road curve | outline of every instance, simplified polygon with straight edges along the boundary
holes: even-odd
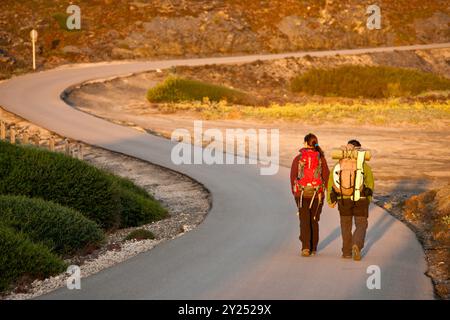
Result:
[[[246,62],[304,55],[319,56],[401,50],[411,50],[450,47],[450,43],[433,45],[260,55],[178,60],[97,64],[63,68],[16,77],[0,83],[0,106],[36,124],[62,135],[151,162],[184,173],[205,185],[212,194],[213,206],[205,221],[196,229],[176,239],[166,242],[147,252],[82,280],[82,289],[70,291],[63,288],[41,297],[45,299],[433,299],[432,281],[423,274],[427,268],[423,251],[414,234],[404,225],[376,206],[371,206],[365,258],[360,262],[339,259],[341,245],[338,214],[336,210],[325,208],[321,218],[319,255],[313,258],[299,258],[298,220],[290,193],[287,168],[281,168],[276,176],[261,176],[257,167],[250,165],[174,165],[169,158],[174,144],[170,141],[111,123],[71,108],[60,99],[60,95],[67,87],[90,80],[147,70],[162,69],[177,65],[196,65]],[[381,289],[369,290],[366,285],[367,269],[372,264],[381,268]],[[298,146],[293,146],[294,153]]]

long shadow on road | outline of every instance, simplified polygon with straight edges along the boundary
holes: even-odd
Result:
[[[318,247],[318,251],[321,251],[325,249],[325,248],[339,237],[341,233],[340,226],[338,226],[324,239],[319,243]]]
[[[369,226],[368,231],[366,238],[366,243],[363,252],[363,256],[367,255],[371,248],[377,241],[383,237],[383,236],[393,224],[397,220],[388,214],[386,214],[381,216],[373,226]],[[369,214],[369,224],[370,222],[370,216]]]

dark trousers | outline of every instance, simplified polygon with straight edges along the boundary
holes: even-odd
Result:
[[[312,199],[307,198],[303,198],[301,207],[299,207],[299,200],[300,199],[296,198],[297,205],[299,210],[300,230],[300,234],[299,238],[302,244],[302,250],[307,249],[313,251],[317,251],[317,247],[319,239],[319,220],[323,205],[323,196],[320,205],[319,202],[319,198],[315,196],[313,204],[310,209],[309,207]]]
[[[340,221],[342,238],[343,242],[342,251],[344,255],[351,255],[353,245],[357,245],[359,249],[363,249],[364,245],[366,233],[368,226],[368,215],[369,201],[366,199],[361,199],[355,203],[350,199],[344,199],[343,201],[339,200],[338,203],[338,209],[340,213]],[[352,234],[353,224],[353,220],[356,228]]]

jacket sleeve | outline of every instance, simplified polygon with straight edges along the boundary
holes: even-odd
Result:
[[[295,180],[297,179],[298,175],[298,168],[299,156],[296,156],[293,160],[291,167],[290,176],[290,180],[291,192],[294,194],[293,188]]]
[[[375,187],[373,173],[370,166],[365,162],[364,165],[364,186],[372,190],[372,195],[374,192],[374,185]],[[368,196],[369,203],[370,202],[372,201],[372,196]]]

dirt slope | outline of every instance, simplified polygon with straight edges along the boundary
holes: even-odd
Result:
[[[225,54],[290,51],[308,49],[349,48],[449,41],[450,10],[446,1],[433,0],[423,1],[418,0],[378,1],[382,16],[382,29],[369,31],[366,27],[366,8],[374,1],[348,0],[273,0],[269,1],[207,0],[154,0],[150,1],[110,0],[81,0],[76,3],[81,9],[81,31],[68,31],[65,26],[67,1],[58,0],[28,1],[3,0],[0,15],[0,79],[15,74],[29,71],[31,64],[31,45],[28,32],[35,27],[39,32],[37,65],[39,69],[72,62],[87,62],[120,59],[185,56],[207,56]]]

